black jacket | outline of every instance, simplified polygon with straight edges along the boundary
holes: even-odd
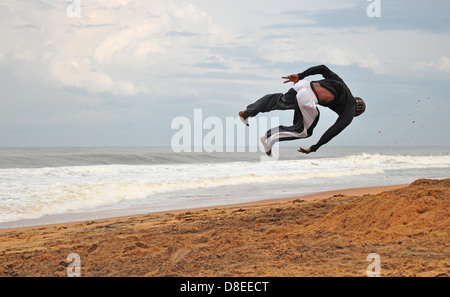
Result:
[[[311,146],[310,150],[314,152],[333,138],[346,128],[352,121],[354,117],[356,105],[355,99],[351,92],[343,80],[336,74],[323,64],[318,66],[312,67],[303,72],[298,74],[300,80],[301,80],[308,76],[312,75],[321,74],[325,79],[316,82],[334,94],[335,98],[327,107],[336,112],[339,116],[337,120],[322,136],[317,144]]]

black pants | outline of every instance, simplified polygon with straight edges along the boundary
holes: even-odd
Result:
[[[312,135],[312,131],[316,125],[319,118],[319,114],[313,124],[306,132],[305,130],[303,117],[298,105],[296,97],[297,93],[294,89],[290,89],[286,94],[279,93],[266,95],[255,102],[247,106],[247,110],[250,117],[254,117],[259,113],[269,112],[273,110],[294,110],[293,126],[281,126],[268,130],[265,135],[266,144],[270,147],[272,147],[276,141],[283,141],[294,140],[308,137]]]

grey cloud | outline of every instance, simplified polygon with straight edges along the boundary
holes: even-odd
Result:
[[[171,31],[165,34],[169,36],[180,37],[186,37],[199,36],[200,34],[194,32],[182,31]]]
[[[20,29],[31,29],[35,30],[39,29],[39,27],[35,25],[30,24],[26,24],[24,25],[20,25],[15,27],[15,28]]]
[[[280,14],[287,20],[266,28],[272,29],[291,28],[324,27],[331,27],[335,28],[344,27],[374,27],[380,30],[418,30],[438,32],[450,32],[450,23],[447,18],[450,13],[450,2],[443,0],[430,1],[420,0],[413,1],[409,0],[399,0],[397,1],[380,1],[381,17],[368,17],[367,12],[367,8],[370,2],[361,1],[355,7],[349,8],[320,10],[315,12],[293,11],[287,11]],[[310,23],[296,23],[292,22],[292,18],[306,19],[310,20]],[[414,9],[411,9],[411,5],[414,5]]]
[[[218,69],[223,70],[230,69],[226,65],[222,63],[212,62],[202,62],[200,63],[194,64],[194,67],[200,67],[205,68]]]

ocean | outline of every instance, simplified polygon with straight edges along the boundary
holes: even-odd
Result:
[[[225,205],[269,199],[301,196],[330,190],[411,183],[419,178],[441,179],[450,177],[450,147],[322,147],[318,152],[307,155],[298,153],[295,147],[280,146],[278,159],[261,160],[262,152],[208,152],[177,153],[168,148],[157,147],[131,148],[0,148],[0,228],[7,228],[59,223],[174,210]]]

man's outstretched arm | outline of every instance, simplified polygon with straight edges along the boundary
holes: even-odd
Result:
[[[327,66],[323,65],[318,65],[320,66],[316,66],[309,68],[303,72],[302,73],[294,74],[284,77],[281,78],[287,80],[283,83],[286,83],[291,82],[296,83],[300,80],[304,79],[308,76],[319,74],[323,76],[326,79],[334,79],[342,81],[342,80],[337,74],[330,70]]]
[[[310,149],[306,149],[300,148],[299,152],[308,153],[317,151],[321,146],[327,143],[336,136],[344,130],[352,121],[354,117],[354,107],[348,109],[346,113],[342,114],[332,126],[324,133],[318,142],[318,143],[310,147]]]

